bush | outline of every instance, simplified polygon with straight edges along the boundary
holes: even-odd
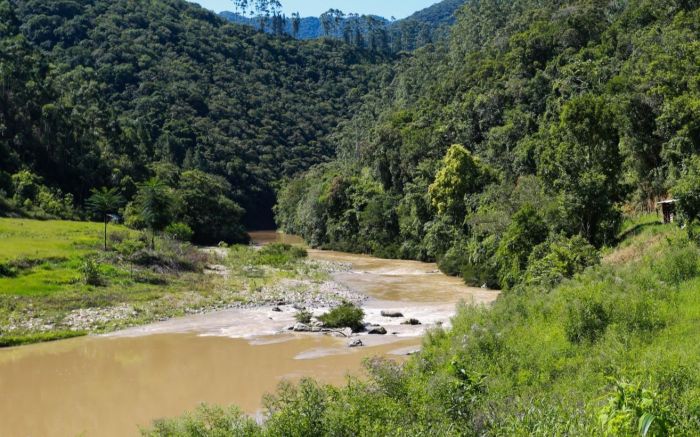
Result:
[[[653,264],[653,269],[661,281],[677,286],[681,283],[697,276],[699,272],[700,257],[698,253],[698,249],[694,244],[687,240],[680,241],[671,243],[667,254]]]
[[[565,330],[568,340],[573,343],[594,342],[604,334],[610,320],[609,316],[602,303],[586,298],[577,299],[571,303],[568,309],[568,315],[565,325]]]
[[[100,271],[100,265],[95,259],[91,258],[86,258],[80,266],[79,270],[82,276],[82,281],[87,285],[97,286],[102,285],[102,281]]]
[[[238,409],[233,407],[226,409],[220,407],[201,405],[196,411],[181,418],[156,421],[152,429],[142,431],[142,435],[146,437],[157,437],[214,436],[259,436],[259,427],[254,420],[246,416]]]
[[[306,249],[288,244],[274,243],[263,247],[258,253],[257,260],[258,264],[267,265],[275,267],[280,267],[297,260],[304,258],[308,256]]]
[[[364,329],[363,321],[364,317],[364,311],[351,303],[346,302],[341,305],[333,309],[329,312],[319,317],[319,320],[323,323],[325,327],[332,328],[351,328],[354,332],[358,332]]]
[[[192,239],[194,234],[191,228],[187,224],[181,223],[174,223],[167,226],[164,231],[165,235],[170,238],[176,240],[183,242],[190,242]]]
[[[295,314],[295,318],[297,322],[305,324],[309,324],[311,322],[313,315],[310,311],[303,309],[301,310],[300,310]]]
[[[564,280],[569,278],[600,262],[600,257],[598,251],[584,239],[579,236],[568,238],[558,235],[535,247],[529,258],[528,265],[525,275],[525,282],[529,285],[539,285],[552,287]]]

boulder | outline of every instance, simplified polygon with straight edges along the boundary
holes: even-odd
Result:
[[[380,312],[383,317],[395,318],[399,318],[404,316],[403,315],[401,312],[395,311],[386,311],[384,310]]]
[[[302,323],[298,323],[294,325],[293,330],[295,332],[310,332],[312,328],[307,325]]]
[[[383,335],[387,334],[387,330],[384,327],[380,326],[372,326],[368,328],[368,334],[377,335]]]
[[[360,347],[364,346],[363,342],[359,339],[353,339],[355,340],[351,340],[348,344],[348,347],[352,348],[355,347]]]
[[[277,307],[273,307],[272,310],[274,312],[282,312],[282,309],[276,306]]]

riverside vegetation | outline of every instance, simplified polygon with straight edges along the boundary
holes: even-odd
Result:
[[[262,426],[233,408],[205,406],[182,418],[158,421],[143,435],[154,436],[234,435],[239,436],[268,436],[291,435],[307,436],[502,435],[605,435],[626,436],[697,435],[700,431],[700,368],[695,358],[699,353],[697,319],[700,315],[700,248],[684,232],[644,218],[630,225],[628,234],[618,249],[606,251],[602,264],[552,288],[545,286],[528,286],[503,295],[491,308],[461,307],[450,331],[434,330],[425,337],[422,350],[403,366],[379,359],[367,362],[367,378],[349,380],[344,387],[325,386],[308,379],[297,385],[282,383],[278,392],[265,398],[265,421]]]

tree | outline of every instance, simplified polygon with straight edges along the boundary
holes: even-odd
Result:
[[[296,12],[292,14],[291,22],[292,28],[292,34],[294,38],[298,38],[301,22],[301,18],[299,13],[297,12]]]
[[[511,223],[502,238],[495,255],[498,268],[499,284],[504,288],[511,288],[519,282],[528,264],[528,259],[534,248],[547,240],[549,230],[543,219],[533,205],[526,204],[514,215]]]
[[[117,212],[124,203],[124,199],[116,188],[108,188],[104,187],[100,189],[93,189],[92,194],[88,199],[86,203],[88,208],[92,213],[101,217],[104,222],[104,250],[108,251],[107,240],[107,230],[109,218],[109,215]]]
[[[171,222],[172,218],[173,200],[170,188],[157,178],[153,178],[143,183],[139,184],[135,202],[136,211],[145,225],[151,232],[151,249],[155,250],[155,236],[157,232],[161,231]]]
[[[434,183],[428,188],[432,204],[441,215],[448,214],[456,218],[462,216],[466,213],[465,206],[465,195],[476,192],[483,184],[484,174],[480,162],[464,146],[457,144],[451,146],[442,162],[442,165],[436,176]]]
[[[182,206],[178,215],[181,220],[191,227],[194,234],[194,242],[202,244],[214,244],[224,241],[228,243],[244,242],[248,239],[241,221],[245,211],[228,197],[232,195],[230,184],[223,178],[197,170],[182,172],[179,188],[176,193]]]
[[[622,169],[622,161],[619,148],[619,137],[615,115],[610,103],[605,98],[591,95],[583,95],[573,99],[564,106],[558,123],[553,125],[550,130],[551,141],[543,148],[540,157],[540,175],[546,183],[559,194],[564,226],[569,234],[580,234],[595,245],[599,246],[611,241],[616,235],[621,218],[615,204],[624,197],[624,188],[621,177]]]
[[[688,221],[688,230],[692,232],[692,226],[693,222],[700,219],[700,156],[694,156],[685,160],[682,175],[672,190],[674,197],[678,199],[678,208]]]

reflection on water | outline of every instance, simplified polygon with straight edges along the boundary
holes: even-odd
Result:
[[[0,436],[74,436],[84,432],[88,436],[119,436],[138,435],[137,425],[149,425],[154,418],[177,416],[203,402],[227,405],[235,403],[251,414],[258,410],[264,393],[273,391],[280,380],[312,376],[328,383],[342,383],[347,373],[361,374],[361,362],[365,357],[389,352],[403,346],[399,344],[374,348],[348,349],[341,340],[328,337],[310,337],[294,338],[289,341],[252,345],[244,340],[186,335],[160,335],[134,338],[87,338],[4,350],[0,351]],[[308,356],[321,358],[302,359]]]

